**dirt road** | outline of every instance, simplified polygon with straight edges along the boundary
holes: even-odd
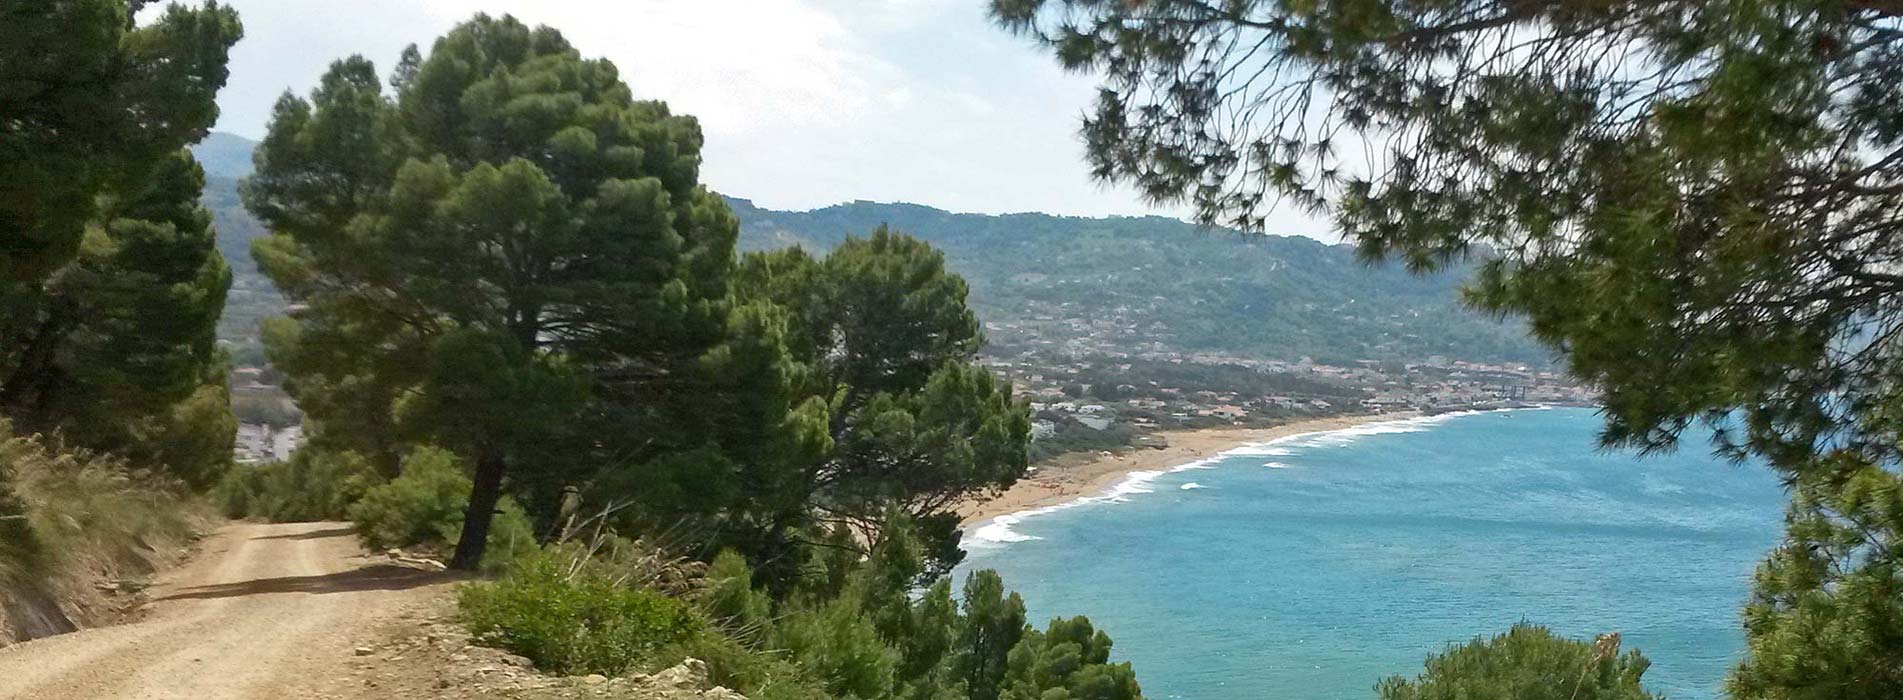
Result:
[[[164,576],[149,592],[149,615],[140,622],[42,639],[0,650],[0,700],[202,700],[299,698],[317,681],[337,678],[350,663],[356,643],[400,607],[442,593],[450,578],[396,566],[366,556],[345,523],[234,524],[207,539],[200,554],[187,565]]]

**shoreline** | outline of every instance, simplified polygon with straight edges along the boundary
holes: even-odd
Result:
[[[966,528],[1004,516],[1058,505],[1107,493],[1136,472],[1166,470],[1210,457],[1237,447],[1301,434],[1339,430],[1372,423],[1416,418],[1422,414],[1411,411],[1379,414],[1360,414],[1301,420],[1272,427],[1254,428],[1228,427],[1156,432],[1152,435],[1168,441],[1163,448],[1139,448],[1119,454],[1101,455],[1073,465],[1043,465],[1002,493],[990,499],[961,503],[955,510]]]

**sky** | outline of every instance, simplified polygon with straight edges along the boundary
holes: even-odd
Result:
[[[584,56],[611,59],[638,97],[666,100],[675,112],[696,115],[707,138],[701,179],[711,188],[773,209],[806,210],[854,200],[913,202],[961,212],[1000,213],[1032,211],[1085,216],[1160,214],[1180,218],[1186,210],[1148,206],[1128,188],[1102,185],[1090,179],[1077,126],[1096,91],[1093,77],[1065,72],[1029,42],[994,27],[984,15],[985,0],[224,0],[239,11],[247,34],[232,54],[230,80],[221,95],[218,129],[254,139],[262,136],[272,103],[286,90],[306,95],[332,60],[356,53],[387,71],[406,44],[418,43],[426,52],[432,40],[474,13],[505,14],[560,29]],[[1271,220],[1268,232],[1334,238],[1326,224],[1291,213]]]

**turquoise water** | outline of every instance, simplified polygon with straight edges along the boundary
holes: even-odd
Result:
[[[1615,630],[1653,661],[1646,685],[1678,700],[1711,700],[1743,648],[1738,616],[1756,561],[1779,539],[1784,493],[1768,470],[1714,460],[1696,439],[1678,453],[1645,458],[1594,449],[1597,416],[1588,409],[1553,409],[1446,416],[1322,433],[1246,448],[1173,472],[1135,475],[1109,496],[1070,507],[1006,518],[969,534],[967,568],[996,568],[1025,598],[1033,621],[1085,613],[1113,636],[1116,658],[1133,662],[1146,695],[1153,698],[1326,700],[1373,699],[1373,685],[1385,675],[1419,673],[1425,653],[1527,620],[1579,638]]]

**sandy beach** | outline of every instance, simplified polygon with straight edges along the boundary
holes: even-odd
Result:
[[[1344,416],[1299,421],[1267,428],[1215,428],[1154,433],[1168,443],[1162,448],[1139,448],[1108,456],[1098,456],[1078,462],[1037,465],[1035,471],[995,498],[963,504],[957,509],[967,525],[1004,515],[1058,504],[1106,492],[1132,472],[1164,469],[1188,463],[1242,445],[1261,442],[1296,434],[1335,430],[1373,422],[1414,418],[1413,412]]]

